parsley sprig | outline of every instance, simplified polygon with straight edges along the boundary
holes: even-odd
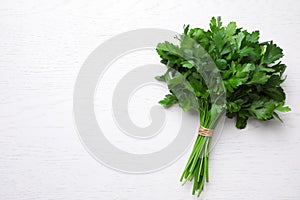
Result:
[[[210,22],[210,29],[184,27],[184,33],[177,38],[181,44],[176,45],[166,41],[157,45],[157,52],[161,58],[161,62],[167,66],[167,72],[161,76],[156,77],[158,80],[166,82],[170,91],[160,103],[165,107],[169,107],[177,103],[184,111],[195,110],[199,112],[201,126],[212,129],[215,128],[222,113],[226,112],[227,117],[236,119],[236,127],[241,129],[246,127],[249,118],[254,118],[264,121],[276,118],[282,122],[278,112],[287,112],[291,109],[285,105],[286,96],[281,84],[287,79],[283,74],[287,66],[278,60],[283,57],[283,50],[271,41],[259,42],[259,31],[248,32],[248,31],[238,27],[234,21],[223,27],[220,17],[213,17]],[[193,195],[198,191],[198,197],[204,186],[204,181],[208,182],[208,164],[209,148],[212,138],[199,135],[196,140],[193,150],[182,175],[181,181],[194,180]],[[211,62],[216,68],[211,67]],[[224,97],[224,102],[220,97]]]

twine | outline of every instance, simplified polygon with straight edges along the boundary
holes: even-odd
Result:
[[[198,134],[206,137],[211,137],[213,134],[213,129],[209,129],[202,126],[200,126],[198,132]]]

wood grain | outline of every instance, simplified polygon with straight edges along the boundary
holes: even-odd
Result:
[[[265,1],[251,0],[247,1],[227,0],[195,1],[139,1],[135,0],[89,1],[78,0],[72,1],[2,0],[0,10],[0,118],[0,199],[7,200],[70,199],[74,200],[113,199],[169,199],[178,200],[195,199],[191,194],[191,184],[182,188],[178,180],[189,154],[187,153],[173,165],[156,173],[141,175],[122,174],[105,167],[92,158],[83,147],[74,128],[72,109],[72,97],[74,84],[80,67],[92,50],[109,38],[119,33],[130,30],[151,27],[181,31],[183,24],[189,23],[193,26],[207,26],[210,16],[221,15],[225,22],[236,21],[246,29],[261,29],[262,39],[272,39],[284,49],[285,56],[284,61],[288,66],[286,73],[288,78],[284,86],[287,93],[287,103],[292,106],[293,112],[283,115],[284,124],[273,121],[262,123],[252,120],[246,129],[241,131],[236,129],[232,121],[227,120],[220,141],[212,153],[210,165],[210,180],[201,199],[212,200],[268,199],[293,200],[300,200],[300,136],[299,132],[300,110],[299,102],[300,92],[300,45],[299,41],[300,27],[299,1]]]

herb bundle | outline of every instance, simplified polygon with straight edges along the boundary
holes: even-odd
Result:
[[[209,159],[209,153],[213,132],[223,114],[230,118],[236,118],[236,128],[242,129],[246,127],[248,118],[254,118],[264,121],[276,118],[282,122],[277,112],[285,112],[290,111],[289,107],[285,105],[285,93],[281,85],[285,79],[283,74],[287,66],[278,60],[283,57],[282,49],[271,41],[259,42],[259,31],[250,32],[237,27],[235,22],[230,22],[227,26],[223,26],[220,17],[213,17],[210,22],[210,29],[184,27],[184,33],[176,38],[180,41],[178,46],[167,41],[158,44],[156,49],[161,59],[161,63],[165,64],[167,68],[166,73],[155,78],[158,80],[166,82],[170,91],[159,103],[165,107],[169,107],[177,103],[184,111],[195,110],[199,112],[200,124],[199,133],[195,142],[192,152],[181,177],[180,181],[194,181],[192,194],[198,193],[200,195],[204,187],[204,183],[209,181],[208,165]]]

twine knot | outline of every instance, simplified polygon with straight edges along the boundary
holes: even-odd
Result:
[[[213,129],[209,129],[202,126],[200,126],[198,132],[198,134],[206,137],[211,137],[213,134]]]

